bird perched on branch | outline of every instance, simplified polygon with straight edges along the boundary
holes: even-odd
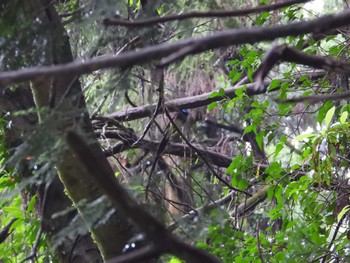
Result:
[[[186,122],[189,112],[187,109],[181,109],[180,111],[170,114],[171,118],[177,127],[178,129],[182,130]],[[170,138],[175,141],[179,139],[179,134],[178,134],[176,129],[172,123],[170,121],[166,128],[165,133],[165,138],[166,136],[168,141]]]

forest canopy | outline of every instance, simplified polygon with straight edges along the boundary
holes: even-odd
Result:
[[[0,163],[0,262],[262,262],[350,262],[349,229],[350,193],[349,97],[350,51],[349,44],[350,10],[348,1],[268,0],[205,0],[201,1],[135,0],[114,1],[71,0],[0,1]]]

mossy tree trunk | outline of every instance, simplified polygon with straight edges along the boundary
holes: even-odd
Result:
[[[86,139],[97,157],[96,162],[102,163],[107,169],[111,169],[100,147],[91,127],[78,76],[72,75],[51,79],[38,79],[31,82],[31,88],[35,104],[38,110],[40,125],[45,127],[46,123],[51,125],[46,128],[48,132],[55,141],[52,146],[61,141],[59,153],[56,157],[55,163],[60,180],[63,184],[67,194],[84,219],[104,259],[107,260],[120,254],[123,247],[133,233],[131,226],[121,214],[114,210],[107,200],[103,198],[103,191],[97,185],[93,176],[89,176],[89,172],[69,149],[65,147],[64,138],[67,131],[76,131]],[[40,19],[47,29],[43,34],[46,39],[45,56],[45,64],[62,64],[73,60],[68,37],[57,13],[50,1],[42,0],[32,0],[29,4],[33,15],[32,19]],[[69,199],[64,196],[63,189],[58,180],[53,180],[52,186],[57,200],[53,198],[48,200],[53,203],[45,205],[51,209],[46,214],[48,222],[52,220],[51,216],[59,210],[54,208],[64,209],[70,205]],[[103,209],[98,218],[91,218],[97,208],[90,204],[100,199],[103,204]],[[94,252],[88,257],[90,262],[101,262],[100,254]],[[75,241],[87,246],[85,252],[91,251],[92,243],[82,239]],[[67,259],[68,250],[61,253],[60,262],[67,262],[71,260],[71,255]],[[58,230],[62,231],[63,224],[51,230],[53,239]],[[84,263],[87,259],[80,255]],[[76,242],[71,245],[77,247]]]

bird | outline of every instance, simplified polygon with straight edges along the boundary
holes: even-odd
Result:
[[[177,128],[181,130],[181,129],[184,125],[185,124],[189,114],[189,112],[187,109],[183,108],[173,114],[171,114],[171,117]],[[174,127],[173,127],[172,123],[169,123],[165,131],[167,137],[168,135],[168,138],[173,137],[174,137],[175,134],[177,134],[177,129]]]

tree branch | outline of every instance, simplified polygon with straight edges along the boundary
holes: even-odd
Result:
[[[71,149],[85,166],[96,180],[97,187],[103,189],[106,195],[110,200],[114,206],[130,218],[146,235],[149,240],[159,249],[160,253],[171,253],[189,262],[201,262],[218,263],[218,260],[207,252],[201,250],[186,244],[174,236],[155,218],[145,210],[132,198],[128,194],[124,188],[120,185],[112,172],[99,162],[97,156],[83,140],[75,132],[71,131],[67,133],[66,138],[68,145]]]
[[[177,112],[183,108],[190,109],[208,105],[213,102],[229,99],[236,97],[236,93],[237,89],[243,88],[245,85],[237,87],[231,88],[225,90],[225,95],[223,96],[209,97],[212,92],[190,97],[175,99],[164,103],[164,106],[171,112]],[[141,118],[148,117],[152,116],[156,108],[156,104],[152,104],[150,105],[141,106],[123,110],[111,114],[106,117],[108,118],[123,121],[129,121]],[[258,95],[266,92],[263,90],[256,91],[254,88],[256,83],[246,84],[246,94],[249,96]],[[163,107],[160,107],[157,114],[163,113]],[[106,118],[102,116],[96,116],[95,119],[102,119]],[[266,87],[269,85],[270,81],[265,81],[264,84]]]
[[[350,11],[346,11],[335,15],[326,15],[319,18],[308,21],[303,21],[280,26],[264,27],[256,27],[249,29],[239,29],[223,31],[209,36],[201,37],[196,39],[190,38],[171,43],[165,43],[144,48],[140,50],[127,52],[115,56],[111,55],[107,55],[84,61],[77,61],[69,63],[51,66],[34,67],[20,70],[4,72],[0,73],[0,86],[4,86],[12,83],[27,81],[32,79],[56,76],[62,76],[66,74],[74,74],[78,75],[85,74],[101,69],[118,67],[124,69],[133,66],[137,64],[141,64],[168,56],[187,46],[193,45],[197,47],[186,55],[197,54],[208,50],[226,46],[250,43],[251,44],[263,41],[271,41],[277,38],[312,33],[320,33],[332,29],[350,25]]]
[[[202,12],[200,11],[194,11],[186,13],[178,14],[173,14],[160,17],[154,17],[146,19],[131,21],[125,19],[117,18],[107,18],[103,20],[104,25],[109,26],[113,25],[114,26],[137,27],[144,27],[161,23],[173,21],[181,21],[186,19],[197,18],[204,18],[233,17],[242,16],[252,14],[271,11],[296,4],[305,3],[311,0],[288,0],[283,2],[267,5],[260,6],[241,10],[218,10]]]
[[[328,100],[336,101],[346,99],[350,97],[350,91],[345,92],[332,94],[318,95],[313,95],[301,97],[296,97],[288,99],[281,99],[275,101],[278,103],[290,103],[307,102],[310,104],[314,104],[319,102],[330,101]]]
[[[9,223],[0,230],[0,244],[5,241],[7,237],[11,234],[10,229],[12,225],[17,219],[18,218],[12,218]]]

